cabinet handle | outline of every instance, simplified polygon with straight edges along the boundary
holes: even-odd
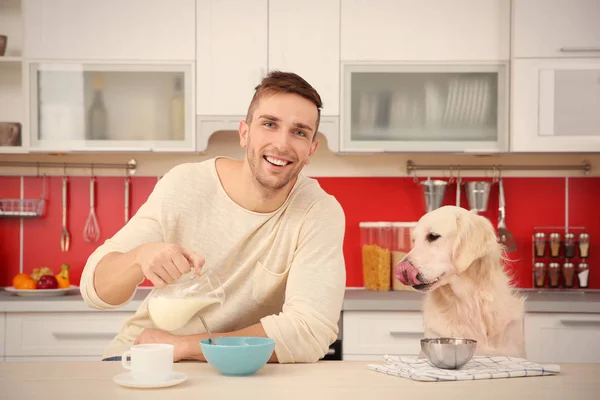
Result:
[[[562,52],[600,52],[600,47],[564,47],[560,48],[561,53]]]
[[[425,333],[422,331],[415,331],[417,330],[409,331],[404,331],[390,330],[389,334],[392,336],[397,336],[416,335],[422,335]]]
[[[113,339],[118,333],[102,332],[91,333],[77,332],[53,332],[52,334],[56,339],[61,340],[87,339],[93,340],[94,339]]]
[[[560,320],[561,324],[568,326],[593,326],[600,325],[600,320]]]

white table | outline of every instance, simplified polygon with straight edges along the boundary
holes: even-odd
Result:
[[[270,364],[251,377],[224,377],[206,363],[192,362],[175,363],[174,370],[188,374],[188,380],[178,386],[160,389],[131,389],[122,387],[113,382],[112,377],[125,371],[119,362],[87,362],[0,363],[0,399],[73,399],[80,400],[124,398],[129,399],[160,399],[173,398],[178,400],[241,399],[279,400],[300,399],[357,399],[377,400],[400,399],[420,400],[481,399],[578,399],[600,399],[600,364],[561,364],[562,372],[555,376],[516,378],[458,382],[417,382],[368,370],[365,362],[335,361],[322,361],[315,364]]]

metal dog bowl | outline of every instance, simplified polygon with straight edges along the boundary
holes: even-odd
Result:
[[[436,367],[446,369],[459,369],[473,358],[477,345],[477,341],[471,339],[453,338],[427,338],[421,340],[421,348],[428,360]]]

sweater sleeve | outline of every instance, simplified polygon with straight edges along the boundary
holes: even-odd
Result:
[[[152,242],[165,242],[165,233],[169,228],[169,214],[164,212],[174,206],[173,196],[177,193],[177,187],[183,168],[178,166],[171,170],[160,179],[146,201],[132,218],[112,237],[99,246],[89,257],[83,270],[80,282],[80,291],[84,300],[88,306],[98,309],[113,309],[121,307],[126,304],[133,298],[135,291],[130,298],[122,304],[114,305],[104,302],[98,295],[94,285],[94,275],[96,266],[105,255],[114,252],[125,253],[145,243]]]
[[[280,363],[316,362],[326,354],[330,345],[336,340],[338,332],[338,323],[342,306],[346,281],[345,263],[343,252],[343,243],[345,231],[345,216],[342,208],[334,197],[330,196],[317,203],[308,211],[301,229],[297,248],[294,255],[286,286],[285,301],[281,313],[267,316],[260,320],[267,336],[276,340],[275,352]]]

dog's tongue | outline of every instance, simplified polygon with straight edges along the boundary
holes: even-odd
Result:
[[[396,265],[394,272],[396,278],[405,285],[411,286],[423,283],[417,279],[418,269],[412,265],[409,261],[403,261]]]

